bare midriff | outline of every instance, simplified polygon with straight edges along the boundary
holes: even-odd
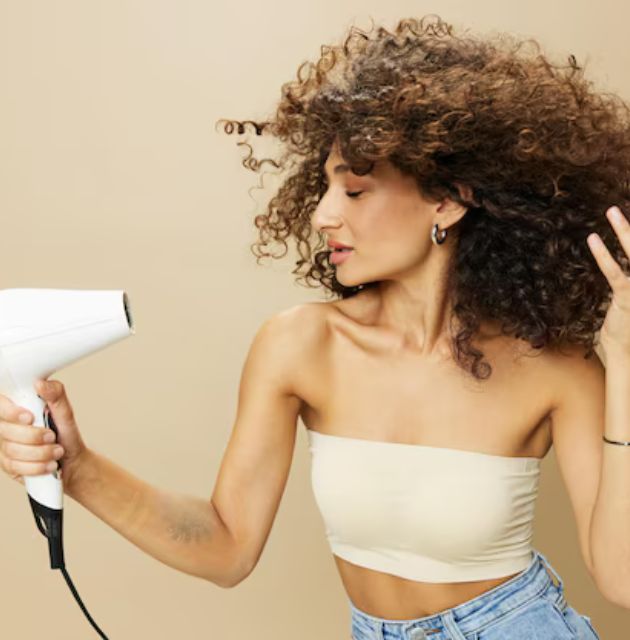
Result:
[[[336,565],[350,601],[357,609],[376,617],[393,620],[407,620],[432,615],[461,604],[478,596],[509,580],[519,572],[499,578],[470,582],[446,583],[428,583],[409,580],[354,565],[333,554]]]

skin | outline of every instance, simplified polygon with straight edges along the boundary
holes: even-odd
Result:
[[[344,300],[318,304],[327,329],[316,351],[319,355],[300,385],[301,417],[307,428],[333,435],[461,449],[499,455],[544,457],[551,446],[549,415],[555,402],[551,355],[531,350],[526,342],[501,335],[495,326],[485,322],[475,343],[494,367],[491,379],[478,383],[453,362],[447,323],[449,308],[448,292],[439,285],[453,250],[454,226],[467,210],[451,200],[433,203],[421,197],[414,180],[403,175],[389,163],[377,165],[372,175],[357,176],[349,172],[334,174],[334,167],[344,162],[334,143],[326,163],[329,187],[312,216],[313,227],[330,238],[355,248],[353,254],[337,268],[337,279],[348,287],[379,280],[379,287]],[[475,582],[437,583],[413,581],[361,567],[334,556],[343,583],[353,604],[366,613],[386,619],[410,619],[430,615],[461,604],[511,579],[515,574]],[[445,244],[434,245],[430,237],[433,224],[449,231]],[[364,191],[357,199],[345,194]]]
[[[452,236],[458,232],[454,226],[466,213],[467,209],[449,199],[434,204],[422,197],[413,178],[402,174],[390,162],[378,163],[372,173],[360,177],[349,171],[339,174],[333,173],[334,167],[344,163],[336,141],[332,147],[325,166],[329,186],[312,217],[312,227],[327,237],[355,248],[347,261],[336,267],[338,281],[345,286],[355,286],[365,282],[380,281],[378,324],[399,335],[404,347],[416,350],[422,355],[430,357],[443,346],[450,302],[446,288],[435,284],[442,281],[453,252],[454,242],[449,238],[437,247],[431,240],[431,229],[437,222],[440,232],[445,229]],[[362,191],[357,198],[349,198],[346,193]]]

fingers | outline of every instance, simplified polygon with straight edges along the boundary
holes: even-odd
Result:
[[[16,404],[7,397],[0,394],[0,468],[20,484],[25,484],[22,476],[44,475],[58,469],[61,465],[57,461],[61,459],[65,453],[62,447],[55,444],[55,433],[50,429],[30,426],[34,419],[33,414],[28,410]],[[48,389],[37,380],[35,390],[45,403],[56,404],[57,413],[72,416],[72,411],[65,395],[65,390],[60,382],[52,381],[52,386]],[[28,420],[22,422],[19,416],[24,413],[28,413]],[[52,442],[48,438],[52,438]]]
[[[53,472],[59,468],[59,464],[50,453],[43,455],[43,452],[39,452],[32,457],[41,457],[39,461],[28,462],[8,456],[0,452],[0,465],[5,472],[10,476],[15,479],[16,476],[25,476],[42,475]]]
[[[600,269],[608,281],[614,293],[618,295],[623,291],[625,292],[628,287],[628,280],[620,266],[610,253],[607,247],[599,235],[595,233],[590,233],[587,238],[587,243]],[[620,212],[618,216],[616,214],[617,207],[611,207],[606,212],[608,220],[616,233],[625,252],[630,256],[630,226],[624,215]]]
[[[30,411],[13,403],[9,398],[0,395],[0,469],[4,471],[13,479],[24,485],[23,476],[43,475],[61,469],[62,459],[66,453],[63,448],[55,444],[56,435],[51,429],[31,426],[34,418]],[[36,380],[34,386],[35,391],[50,409],[50,420],[54,414],[54,422],[73,433],[72,429],[77,429],[71,405],[67,397],[64,386],[61,382],[53,380]],[[85,446],[79,436],[75,434],[71,437],[67,456],[64,461],[77,459]],[[20,414],[25,412],[30,414],[26,424],[20,422]]]
[[[52,430],[41,427],[28,426],[0,420],[0,437],[4,440],[12,441],[30,445],[43,444],[49,444],[48,439],[51,433],[54,439]]]
[[[58,468],[57,461],[61,459],[65,453],[62,447],[54,443],[44,442],[45,433],[53,433],[48,429],[11,423],[4,421],[0,421],[0,466],[11,478],[18,480],[17,476],[41,475],[53,471]]]
[[[25,445],[20,443],[3,440],[0,446],[0,450],[5,457],[11,460],[21,462],[46,462],[55,461],[61,458],[64,452],[60,445]]]
[[[625,252],[630,256],[630,225],[625,216],[617,206],[608,209],[606,213],[607,217],[619,239],[621,245]]]
[[[28,423],[32,422],[34,417],[30,411],[16,404],[7,397],[3,395],[0,395],[0,419],[12,422],[20,422],[19,415],[26,412],[30,418]]]

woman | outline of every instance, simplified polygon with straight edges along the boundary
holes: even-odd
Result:
[[[243,369],[236,422],[220,468],[211,502],[159,492],[84,445],[62,383],[36,387],[51,409],[63,450],[57,456],[41,437],[44,430],[18,424],[19,407],[0,397],[1,464],[11,477],[39,474],[50,459],[61,459],[65,492],[152,556],[180,570],[231,588],[253,572],[267,540],[288,475],[300,416],[308,430],[314,492],[352,611],[352,639],[490,640],[598,638],[589,618],[567,604],[561,579],[542,554],[530,546],[540,462],[553,443],[574,510],[585,564],[605,598],[630,609],[630,588],[619,568],[630,554],[628,514],[614,509],[628,494],[618,479],[630,475],[630,408],[626,399],[630,375],[630,286],[623,271],[630,255],[630,225],[613,221],[611,203],[629,207],[630,139],[618,99],[592,94],[572,56],[567,70],[540,56],[518,56],[519,43],[454,37],[450,25],[438,20],[402,20],[391,33],[380,27],[373,36],[353,28],[341,47],[327,47],[309,75],[285,86],[275,120],[254,124],[257,134],[268,131],[287,146],[282,159],[259,162],[250,155],[243,164],[256,171],[266,162],[280,168],[295,167],[257,222],[263,248],[269,240],[295,239],[307,280],[318,282],[337,299],[295,306],[267,320],[256,334]],[[610,406],[604,419],[604,369],[592,346],[600,328],[600,344],[607,356],[606,399]],[[309,241],[313,233],[334,246],[314,254]],[[246,123],[228,122],[225,130],[244,132]]]

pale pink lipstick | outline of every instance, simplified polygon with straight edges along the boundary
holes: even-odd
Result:
[[[331,252],[330,258],[330,262],[333,264],[338,265],[346,261],[350,256],[354,249],[338,249]]]

